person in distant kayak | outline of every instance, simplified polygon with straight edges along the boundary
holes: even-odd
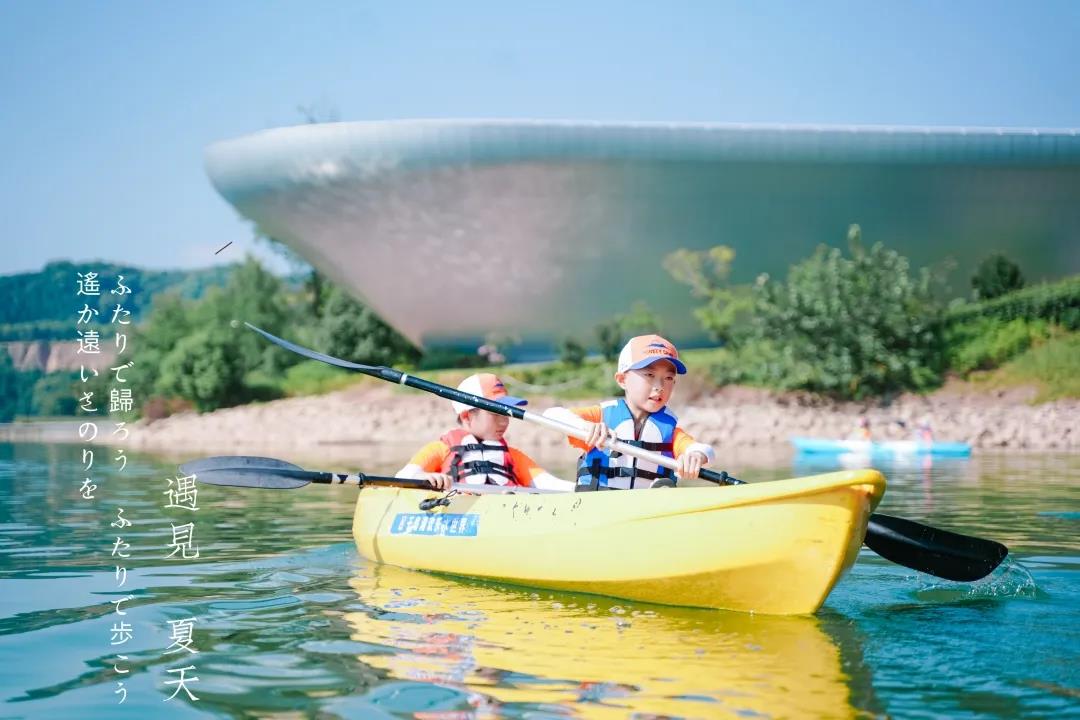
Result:
[[[504,436],[511,418],[453,401],[452,405],[457,416],[458,426],[444,434],[440,439],[424,445],[395,476],[397,477],[427,480],[435,488],[445,490],[453,483],[525,486],[567,491],[573,490],[573,483],[557,478],[544,470],[528,455],[508,445]],[[458,386],[458,390],[511,406],[527,405],[526,400],[508,395],[502,381],[493,373],[482,373],[469,376]]]
[[[677,376],[687,372],[673,343],[657,335],[644,335],[632,338],[620,352],[615,380],[624,391],[624,397],[597,405],[569,409],[560,407],[549,408],[543,415],[586,430],[590,434],[586,440],[569,439],[572,445],[584,451],[579,461],[577,490],[648,488],[657,485],[673,485],[677,477],[696,477],[701,469],[716,457],[711,446],[697,442],[679,426],[676,416],[668,410],[667,403],[673,392]],[[666,468],[626,455],[605,451],[604,446],[611,437],[678,460],[679,468],[677,474]]]
[[[871,436],[870,423],[868,417],[864,416],[860,416],[857,420],[855,426],[845,439],[852,441],[871,441]]]
[[[915,425],[914,440],[919,443],[930,444],[934,441],[931,423],[930,415],[923,415]]]

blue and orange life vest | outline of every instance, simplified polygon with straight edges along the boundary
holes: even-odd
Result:
[[[626,455],[593,448],[580,458],[577,477],[578,489],[631,489],[649,486],[657,478],[668,478],[674,480],[674,473],[669,469]],[[626,443],[674,458],[673,441],[678,419],[665,408],[648,415],[638,433],[631,412],[624,399],[606,401],[601,405],[602,421],[615,432],[616,437]]]
[[[505,441],[481,441],[461,428],[454,428],[439,438],[451,449],[440,471],[450,475],[455,483],[509,485],[518,484],[515,478],[509,448]]]

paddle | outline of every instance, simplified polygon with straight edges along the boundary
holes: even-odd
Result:
[[[380,485],[429,490],[435,489],[425,480],[377,476],[358,473],[354,475],[326,472],[308,471],[290,463],[276,459],[248,456],[216,456],[183,464],[179,468],[184,475],[195,475],[199,482],[227,486],[273,489],[292,489],[302,487],[311,483],[336,484],[354,483],[360,487],[367,485]]]
[[[184,463],[179,469],[184,475],[194,475],[199,482],[223,486],[269,489],[296,489],[312,483],[329,484],[354,484],[361,488],[368,486],[385,486],[425,490],[435,490],[426,480],[369,475],[362,473],[351,474],[309,471],[287,462],[271,458],[247,456],[218,456]],[[557,491],[528,487],[488,485],[475,485],[457,483],[450,486],[453,491],[484,494],[491,493],[548,493]],[[444,504],[450,504],[446,497],[426,499],[420,503],[420,509],[425,511]]]
[[[1007,547],[994,541],[949,532],[911,521],[876,513],[870,515],[864,544],[882,557],[903,566],[950,580],[971,581],[985,577],[997,567],[1008,553]],[[584,430],[520,408],[503,404],[409,375],[393,368],[355,363],[316,352],[272,335],[250,324],[244,324],[274,343],[302,356],[429,392],[444,398],[498,414],[546,426],[569,436],[585,440],[589,434]],[[608,449],[676,470],[678,464],[674,459],[613,439],[605,445]],[[698,476],[720,485],[745,484],[725,473],[703,469]]]

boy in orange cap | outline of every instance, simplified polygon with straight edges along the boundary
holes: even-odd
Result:
[[[543,415],[587,430],[589,437],[584,441],[570,438],[570,444],[585,451],[579,462],[577,489],[631,489],[674,484],[672,470],[626,455],[609,453],[603,449],[608,437],[677,459],[679,466],[678,477],[696,477],[702,467],[715,458],[712,446],[698,442],[678,426],[677,418],[665,407],[673,392],[677,375],[687,373],[674,345],[657,334],[633,337],[620,352],[615,380],[624,391],[624,397],[597,405],[569,409],[558,407],[549,409]]]
[[[424,445],[395,476],[403,478],[424,479],[438,489],[449,489],[452,483],[528,486],[572,492],[574,484],[549,474],[526,454],[508,445],[503,438],[511,418],[452,401],[459,426],[447,432],[440,439]],[[526,400],[508,395],[502,381],[492,373],[480,373],[469,376],[458,386],[458,390],[510,406],[522,406],[528,404]]]

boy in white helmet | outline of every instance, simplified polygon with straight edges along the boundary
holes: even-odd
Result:
[[[657,334],[633,337],[620,352],[615,380],[625,392],[624,397],[597,405],[569,409],[558,407],[549,409],[544,415],[589,431],[587,441],[569,439],[572,445],[585,451],[579,462],[577,489],[634,489],[674,483],[674,473],[669,469],[628,456],[604,451],[604,445],[609,437],[676,459],[679,465],[678,477],[696,477],[701,468],[716,458],[712,447],[696,441],[678,425],[677,418],[666,408],[678,375],[687,373],[674,345]]]
[[[438,489],[449,489],[452,483],[528,486],[565,491],[574,490],[574,484],[556,477],[547,472],[525,453],[508,445],[504,436],[511,418],[456,402],[452,402],[459,426],[444,434],[440,439],[424,445],[395,476],[403,478],[424,479]],[[458,390],[510,406],[524,406],[527,400],[508,395],[502,381],[491,372],[470,375],[458,386]]]

